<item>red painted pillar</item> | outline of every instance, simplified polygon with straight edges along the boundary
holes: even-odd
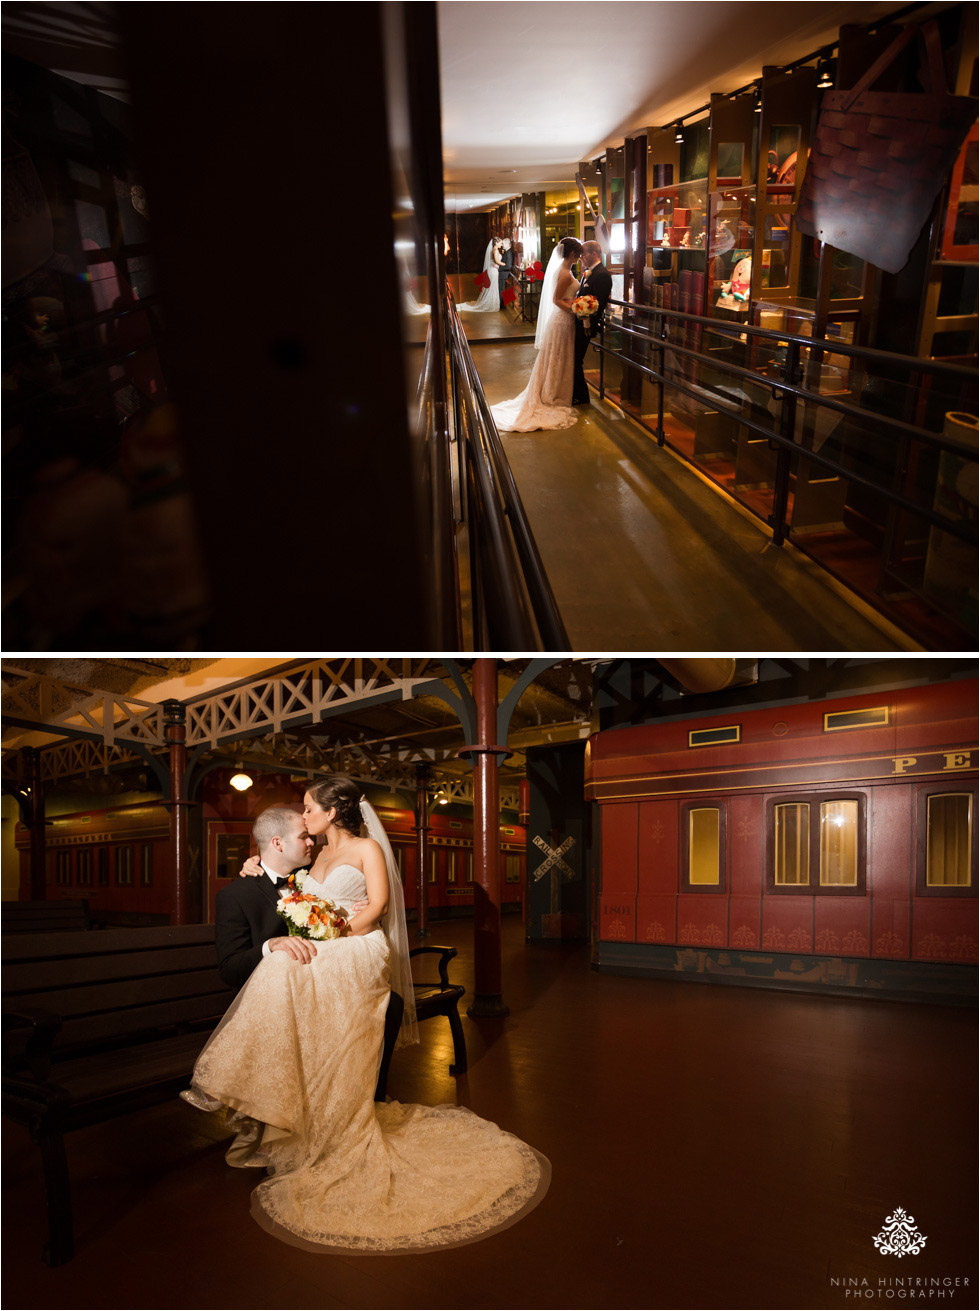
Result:
[[[177,700],[168,700],[163,703],[165,734],[169,747],[170,781],[170,833],[174,876],[173,921],[177,924],[189,924],[188,808],[190,804],[184,793],[184,783],[186,768],[186,708]]]
[[[47,888],[46,869],[45,812],[45,798],[41,774],[40,751],[33,747],[25,747],[25,786],[28,790],[29,799],[27,809],[30,832],[30,896],[32,900],[45,900]]]
[[[493,659],[476,659],[473,671],[473,692],[477,714],[477,743],[463,750],[473,755],[474,789],[474,1000],[467,1013],[472,1017],[504,1016],[510,1012],[502,999],[500,912],[500,837],[498,753],[505,749],[495,745],[497,710],[497,662]]]
[[[428,786],[430,775],[430,767],[426,764],[416,764],[417,795],[416,800],[416,863],[417,867],[416,888],[416,937],[423,938],[428,937],[428,880],[427,876],[428,862],[429,800]]]

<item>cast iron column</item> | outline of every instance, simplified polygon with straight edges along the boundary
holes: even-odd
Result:
[[[30,895],[32,900],[46,900],[45,800],[41,775],[40,751],[33,747],[24,747],[25,768],[25,785],[29,790],[29,803],[27,809],[30,828]]]
[[[170,782],[170,829],[172,857],[174,865],[174,886],[173,910],[174,924],[189,923],[188,830],[187,807],[191,804],[183,792],[186,768],[186,709],[179,701],[171,699],[163,702],[165,733],[169,748]]]
[[[430,765],[420,762],[416,767],[417,794],[415,819],[417,840],[416,851],[417,874],[416,879],[416,936],[420,938],[428,937],[427,873],[428,855],[429,799],[428,787],[430,775]]]
[[[506,749],[494,744],[497,718],[497,662],[493,659],[476,659],[473,670],[473,692],[477,715],[477,742],[463,751],[473,755],[474,793],[474,1001],[467,1013],[473,1018],[508,1015],[510,1010],[502,1001],[499,846],[500,842],[498,754]]]

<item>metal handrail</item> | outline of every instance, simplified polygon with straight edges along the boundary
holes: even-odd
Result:
[[[450,288],[445,290],[449,333],[449,348],[453,387],[461,402],[459,410],[462,421],[456,438],[465,442],[465,457],[471,542],[476,547],[478,580],[474,579],[474,606],[487,602],[485,617],[491,646],[507,645],[509,649],[569,650],[570,643],[516,484],[486,399]],[[478,584],[486,597],[476,595]]]
[[[788,529],[785,518],[793,453],[877,493],[891,504],[972,545],[976,540],[976,529],[915,502],[893,489],[801,444],[795,437],[795,409],[798,401],[891,429],[901,442],[920,441],[939,451],[951,451],[966,460],[977,460],[977,453],[945,436],[892,417],[813,392],[798,384],[800,349],[807,348],[817,355],[844,354],[901,369],[944,375],[956,381],[976,381],[977,371],[962,366],[890,353],[831,340],[732,323],[682,311],[610,299],[612,303],[632,312],[660,318],[659,333],[638,331],[623,324],[610,325],[660,351],[659,370],[593,340],[592,345],[600,355],[600,397],[605,395],[603,356],[610,355],[658,383],[658,424],[655,434],[659,445],[664,446],[663,411],[664,388],[668,387],[701,401],[708,391],[715,409],[767,438],[779,451],[770,521],[775,545],[782,545]],[[703,385],[698,391],[665,370],[664,355],[668,351],[708,364],[713,370],[746,379],[769,389],[774,397],[792,406],[793,423],[774,419],[772,426],[761,424],[738,409],[719,403],[724,394]],[[746,335],[788,344],[783,378],[771,378],[680,344],[669,337],[669,319],[704,327],[719,335],[739,339]]]

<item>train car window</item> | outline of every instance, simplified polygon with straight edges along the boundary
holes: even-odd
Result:
[[[56,852],[56,881],[58,885],[67,886],[71,884],[71,850],[60,850]]]
[[[437,864],[438,853],[436,848],[431,848],[429,852],[429,871],[428,880],[430,884],[436,884],[438,875],[437,872],[438,867]]]
[[[107,886],[109,882],[109,866],[108,849],[104,846],[100,846],[97,850],[97,883],[101,886]]]
[[[804,803],[779,804],[775,808],[775,858],[774,881],[777,886],[807,887],[809,883],[809,805]]]
[[[766,885],[770,892],[840,895],[864,895],[866,888],[866,797],[859,792],[831,796],[780,797],[769,802],[768,851]]]
[[[741,741],[741,725],[731,725],[706,729],[689,730],[688,737],[688,744],[690,748],[711,745],[718,745]]]
[[[144,843],[141,847],[140,880],[141,886],[152,886],[153,876],[153,846],[149,843]]]
[[[931,888],[968,888],[972,885],[973,813],[973,796],[969,793],[935,793],[927,796],[926,885]]]
[[[115,858],[115,881],[118,886],[131,886],[133,882],[133,856],[132,845],[121,845],[116,847]]]
[[[92,883],[93,853],[91,848],[82,848],[78,850],[77,861],[77,881],[80,886],[90,886]]]
[[[720,893],[727,891],[727,807],[723,802],[708,806],[698,803],[687,803],[681,807],[681,852],[680,875],[681,890],[686,893]]]
[[[521,879],[520,870],[520,856],[509,854],[505,856],[505,883],[520,883]],[[471,863],[472,858],[470,855],[469,859]]]
[[[457,870],[460,854],[457,850],[450,850],[447,855],[448,862],[447,875],[447,883],[451,884],[455,884],[457,880]]]
[[[887,726],[889,722],[889,709],[887,706],[824,713],[824,732],[880,726]]]
[[[827,887],[855,887],[858,881],[858,853],[859,807],[857,800],[831,800],[820,803],[820,833],[819,876],[821,885]]]
[[[688,812],[689,826],[689,851],[688,872],[691,885],[717,885],[720,877],[719,811],[715,808],[693,808]]]
[[[393,845],[392,850],[400,880],[404,885],[405,879],[405,850],[404,846],[399,844],[398,846]]]

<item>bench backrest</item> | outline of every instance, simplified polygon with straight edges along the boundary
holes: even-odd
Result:
[[[12,901],[4,902],[0,914],[0,932],[5,935],[12,933],[38,933],[56,931],[62,932],[88,929],[90,921],[88,901],[82,899],[65,899],[61,900]]]
[[[197,925],[74,933],[16,935],[2,941],[4,1013],[39,1009],[60,1016],[63,1024],[52,1048],[56,1055],[149,1034],[177,1026],[203,1026],[220,1018],[235,994],[218,977],[212,925]]]

